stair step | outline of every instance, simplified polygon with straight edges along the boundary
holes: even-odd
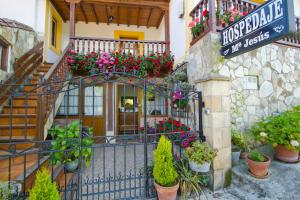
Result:
[[[5,106],[2,113],[5,114],[11,114],[9,113],[18,114],[35,114],[36,112],[36,106],[15,106],[9,107],[11,106]]]
[[[0,137],[8,137],[11,135],[14,137],[20,138],[20,139],[24,138],[23,139],[27,136],[28,137],[32,137],[36,135],[36,124],[12,124],[12,126],[8,125],[10,124],[6,124],[4,125],[0,125]]]
[[[11,137],[7,136],[0,136],[0,143],[15,142],[25,142],[23,143],[30,141],[32,141],[36,138],[33,136],[15,136],[15,135]]]
[[[19,99],[14,99],[16,98],[12,99],[13,105],[14,106],[27,106],[25,105],[32,106],[36,106],[37,104],[37,99],[25,99],[27,98]]]
[[[6,125],[13,124],[11,125],[18,124],[35,124],[36,122],[36,115],[34,114],[0,114],[0,125]]]

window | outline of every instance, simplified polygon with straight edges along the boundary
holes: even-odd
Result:
[[[6,71],[7,71],[8,67],[8,61],[9,45],[10,45],[8,41],[6,41],[6,39],[0,36],[0,69]]]
[[[71,85],[70,85],[68,90],[65,95],[63,100],[58,111],[58,115],[78,115],[78,96],[79,90],[77,86]]]
[[[56,48],[57,48],[57,22],[55,18],[52,18],[51,25],[51,45]]]
[[[93,86],[85,88],[85,100],[84,98],[85,104],[84,109],[86,117],[87,116],[98,116],[103,115],[103,87],[101,86]]]
[[[157,94],[155,95],[150,94],[148,95],[147,96],[147,115],[166,115],[167,113],[167,98],[165,96]]]

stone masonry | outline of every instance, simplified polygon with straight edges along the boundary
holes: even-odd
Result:
[[[5,80],[9,74],[14,72],[13,64],[17,58],[21,57],[21,56],[33,47],[35,46],[35,45],[38,41],[38,37],[36,33],[32,28],[18,22],[12,20],[6,19],[0,19],[0,37],[4,38],[6,41],[10,43],[9,52],[10,52],[9,59],[8,70],[6,71],[0,70],[0,80]]]
[[[190,80],[194,83],[198,80],[211,74],[216,74],[221,75],[230,79],[230,90],[229,92],[231,108],[231,123],[241,130],[248,130],[257,121],[262,117],[271,115],[278,112],[282,112],[295,105],[300,105],[300,49],[285,46],[274,43],[225,61],[218,54],[220,46],[218,34],[209,33],[190,49],[189,67],[188,71]],[[250,77],[253,81],[251,87],[247,86]]]

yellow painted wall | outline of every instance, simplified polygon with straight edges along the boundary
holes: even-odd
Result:
[[[119,30],[115,30],[114,33],[114,38],[116,39],[120,39],[122,37],[133,39],[142,40],[144,40],[145,35],[144,32],[130,31]]]
[[[54,63],[58,58],[62,51],[62,30],[63,20],[50,2],[49,0],[46,0],[45,24],[44,45],[44,57],[45,61]],[[57,24],[57,28],[56,33],[57,31],[56,40],[56,47],[52,46],[51,43],[52,18],[56,19]]]

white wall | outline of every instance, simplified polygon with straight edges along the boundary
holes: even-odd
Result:
[[[295,16],[300,17],[300,0],[294,0],[295,15]]]
[[[37,32],[41,35],[43,35],[44,31],[45,7],[45,0],[0,0],[0,18],[5,18],[12,19],[25,24],[31,27]]]
[[[175,62],[183,56],[185,55],[186,33],[187,29],[185,25],[185,19],[183,18],[179,18],[179,10],[180,4],[184,1],[180,0],[172,0],[170,3],[170,48],[175,57]]]

